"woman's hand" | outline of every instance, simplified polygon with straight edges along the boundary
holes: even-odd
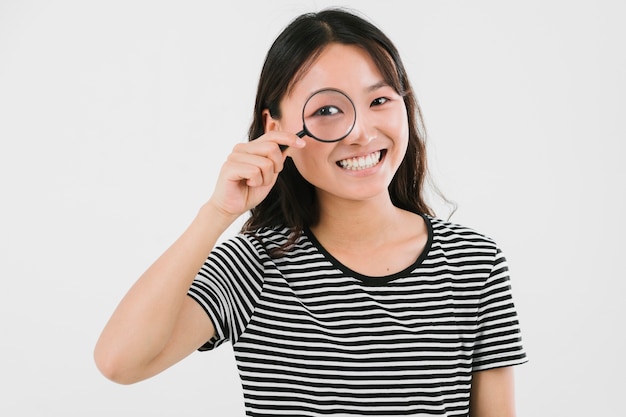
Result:
[[[259,204],[268,194],[275,183],[278,175],[283,169],[284,160],[288,156],[289,148],[281,152],[280,145],[291,147],[301,148],[305,146],[305,141],[293,134],[276,131],[271,131],[250,142],[237,144],[222,167],[212,196],[209,203],[225,214],[231,216],[238,216]]]

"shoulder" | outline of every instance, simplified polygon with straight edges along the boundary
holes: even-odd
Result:
[[[472,228],[455,223],[431,217],[430,220],[432,229],[431,262],[440,265],[446,265],[455,269],[472,274],[487,280],[486,282],[493,277],[501,274],[508,275],[508,268],[505,255],[497,244],[492,238],[481,233]]]
[[[274,227],[266,227],[242,232],[220,243],[215,249],[225,250],[243,251],[256,257],[266,260],[270,258],[282,257],[291,255],[307,246],[308,241],[304,233],[299,234],[287,227],[283,226],[278,226]],[[308,246],[311,246],[309,241]]]
[[[435,217],[427,217],[431,224],[433,232],[436,236],[450,240],[463,240],[478,241],[495,244],[494,240],[490,237],[470,227]]]
[[[275,227],[265,227],[250,231],[242,232],[235,239],[244,240],[255,246],[260,253],[270,253],[275,250],[285,247],[289,242],[293,235],[293,233],[290,228],[283,226],[277,226]]]
[[[212,250],[207,262],[222,262],[226,261],[230,263],[246,261],[251,261],[259,265],[271,258],[270,254],[273,249],[283,246],[289,237],[289,228],[263,228],[257,230],[242,232],[224,239],[219,242]]]
[[[241,232],[222,240],[214,247],[205,261],[199,273],[202,276],[226,276],[230,279],[241,277],[260,277],[273,262],[271,254],[272,249],[278,248],[285,244],[290,235],[289,228],[265,228],[247,232]]]
[[[482,252],[488,252],[494,255],[500,251],[495,241],[490,237],[470,227],[434,217],[427,217],[432,228],[433,244],[445,249],[454,250],[476,250]]]

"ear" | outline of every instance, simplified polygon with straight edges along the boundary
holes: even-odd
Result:
[[[269,111],[269,109],[264,109],[262,113],[263,121],[265,132],[280,130],[280,121],[272,117]]]

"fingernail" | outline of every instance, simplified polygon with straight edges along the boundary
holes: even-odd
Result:
[[[302,138],[298,138],[296,141],[296,146],[299,147],[304,147],[306,143]]]

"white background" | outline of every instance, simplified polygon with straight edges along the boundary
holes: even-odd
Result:
[[[197,354],[151,380],[132,386],[117,386],[98,374],[92,359],[93,346],[110,313],[136,278],[184,229],[210,194],[220,164],[235,143],[244,140],[251,116],[256,83],[264,55],[277,34],[296,15],[332,4],[325,1],[20,1],[0,1],[0,416],[227,416],[243,414],[241,391],[230,344],[212,353]],[[358,1],[335,3],[355,7],[381,27],[398,45],[421,103],[427,124],[433,177],[446,196],[460,205],[452,219],[494,237],[507,254],[512,271],[514,293],[530,363],[517,368],[517,399],[519,416],[616,416],[623,412],[625,336],[624,329],[625,171],[623,165],[626,136],[626,15],[621,1]],[[445,218],[446,207],[435,201]]]

